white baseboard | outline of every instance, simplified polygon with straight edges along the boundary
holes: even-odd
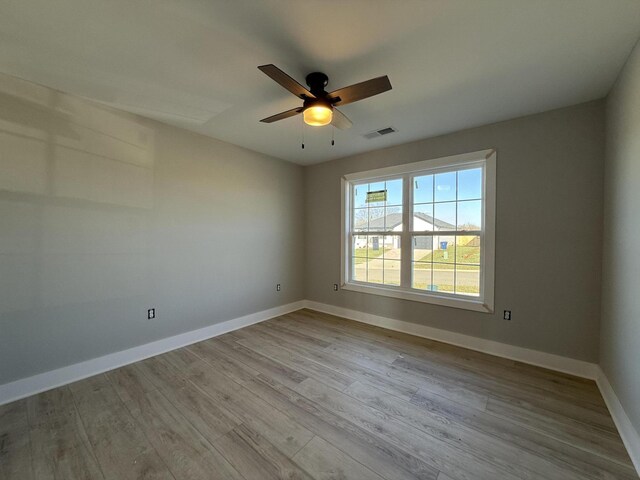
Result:
[[[594,380],[596,379],[598,366],[596,364],[539,351],[511,345],[409,322],[375,315],[322,303],[307,300],[304,304],[307,308],[368,324],[385,328],[474,350],[569,374]]]
[[[625,446],[638,473],[640,476],[640,433],[635,429],[602,369],[598,366],[597,370],[598,374],[596,380],[598,386]]]
[[[257,323],[303,308],[305,301],[298,301],[226,321],[213,325],[110,354],[32,376],[9,383],[0,385],[0,405],[4,404],[89,377],[163,353]]]

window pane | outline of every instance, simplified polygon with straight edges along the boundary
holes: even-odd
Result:
[[[434,220],[435,230],[439,231],[442,230],[456,230],[456,205],[455,201],[450,203],[434,204]]]
[[[428,203],[433,202],[433,175],[422,176],[414,177],[413,188],[413,203]]]
[[[368,184],[362,184],[360,185],[355,185],[353,189],[353,208],[359,208],[366,207],[366,194],[368,190]]]
[[[387,199],[386,205],[402,205],[402,198],[403,200],[402,191],[402,179],[395,179],[397,180],[386,181]]]
[[[480,236],[472,235],[468,236],[466,235],[456,237],[456,263],[461,264],[472,264],[479,265],[480,263],[481,248],[480,241]]]
[[[401,260],[401,237],[397,235],[388,235],[383,237],[384,247],[384,258],[391,260]]]
[[[353,257],[353,280],[363,282],[367,281],[367,258],[359,258]]]
[[[476,168],[474,169],[462,170],[458,172],[458,200],[482,199],[482,168]]]
[[[456,267],[456,280],[455,293],[457,294],[473,296],[479,296],[480,292],[480,266],[458,265]]]
[[[435,175],[435,201],[438,202],[456,200],[456,172],[448,172]]]
[[[368,209],[368,218],[369,220],[368,227],[370,231],[385,231],[385,207],[373,207]]]
[[[441,263],[455,263],[455,256],[456,248],[454,236],[434,236],[433,241],[433,245],[434,249],[432,255],[426,260]]]
[[[385,208],[385,217],[384,222],[385,226],[385,230],[390,231],[402,231],[402,206],[391,206]]]
[[[454,277],[455,277],[453,265],[433,263],[433,286],[432,290],[441,292],[450,293],[454,293]]]
[[[365,259],[367,258],[367,236],[361,235],[353,236],[352,251],[354,257]]]
[[[364,231],[368,230],[368,208],[363,208],[361,209],[354,209],[353,214],[353,227],[355,232]]]
[[[367,281],[371,283],[383,283],[383,279],[384,263],[382,258],[378,258],[371,260],[369,260],[367,265],[368,275]]]
[[[465,201],[457,203],[457,224],[458,230],[481,230],[482,216],[482,202],[478,200],[479,201]]]
[[[413,231],[433,231],[433,204],[420,204],[414,206]]]
[[[400,260],[389,260],[385,258],[383,262],[384,264],[384,284],[391,285],[400,285]]]
[[[412,265],[413,270],[412,273],[412,287],[415,288],[425,290],[433,290],[432,279],[432,265],[429,263],[413,262]]]
[[[431,262],[431,258],[433,247],[433,240],[434,240],[432,236],[414,236],[412,241],[413,257],[413,261]]]
[[[383,256],[384,250],[383,241],[384,237],[380,235],[371,235],[367,237],[367,256],[368,260]]]

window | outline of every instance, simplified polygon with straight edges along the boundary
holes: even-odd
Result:
[[[344,289],[487,312],[493,311],[495,192],[495,151],[489,150],[347,175],[343,179],[342,285]]]

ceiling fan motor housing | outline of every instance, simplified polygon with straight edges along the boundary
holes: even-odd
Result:
[[[322,97],[327,93],[324,89],[328,84],[328,76],[321,72],[313,72],[306,76],[305,80],[311,91],[314,95]]]

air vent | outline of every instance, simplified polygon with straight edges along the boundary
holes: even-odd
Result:
[[[370,139],[382,136],[393,133],[398,131],[393,127],[386,127],[363,135],[365,138]]]

